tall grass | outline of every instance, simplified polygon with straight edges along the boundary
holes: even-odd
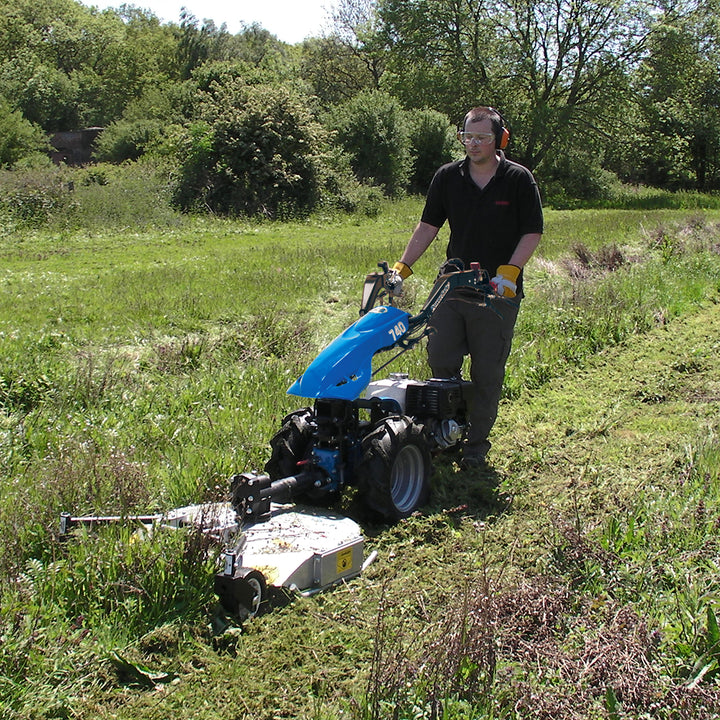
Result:
[[[156,628],[175,628],[165,634],[169,637],[194,623],[202,622],[209,614],[213,575],[216,570],[216,554],[199,531],[175,530],[157,531],[149,541],[135,534],[135,528],[109,527],[92,534],[85,532],[63,545],[29,560],[3,592],[0,625],[3,641],[0,647],[0,705],[3,717],[64,717],[77,701],[77,692],[92,692],[114,674],[110,660],[123,660],[113,653],[116,647],[127,647],[130,638],[144,638],[149,644],[154,636],[163,643]],[[122,669],[133,671],[142,680],[142,666],[124,660]],[[158,673],[148,686],[165,681]]]
[[[155,511],[224,496],[230,474],[264,465],[267,443],[285,414],[304,401],[286,395],[286,389],[319,349],[356,318],[362,277],[380,261],[398,258],[415,223],[422,202],[408,198],[372,219],[326,217],[290,224],[233,222],[171,215],[161,222],[150,212],[135,224],[130,208],[143,200],[141,192],[128,193],[109,228],[85,218],[82,231],[68,217],[48,226],[15,223],[0,240],[0,530],[4,539],[0,551],[1,691],[15,709],[26,707],[30,691],[53,704],[43,674],[55,667],[58,698],[77,691],[78,684],[99,682],[87,644],[72,657],[63,657],[65,649],[94,633],[101,648],[121,646],[168,621],[195,623],[206,609],[214,558],[192,533],[160,534],[143,540],[117,527],[60,545],[56,536],[60,512],[124,514]],[[528,296],[523,302],[506,389],[509,398],[537,388],[560,371],[624,339],[687,312],[718,293],[717,212],[590,211],[548,212],[548,233],[537,257],[527,269]],[[705,600],[687,598],[696,605],[692,623],[677,630],[678,666],[691,678],[693,665],[705,656],[711,664],[713,627]],[[443,257],[445,232],[417,265],[404,302],[410,310],[419,309]],[[121,180],[96,178],[73,193],[88,193],[82,212],[100,215],[107,189],[123,187]],[[400,357],[389,369],[427,377],[424,355],[421,349]],[[419,673],[417,690],[454,699],[457,718],[468,702],[451,686],[436,687]],[[606,530],[608,544],[628,534],[629,515]],[[456,672],[476,672],[468,664]]]
[[[607,521],[598,539],[601,546],[613,555],[615,563],[605,591],[623,600],[628,599],[642,604],[642,611],[653,625],[662,629],[669,673],[684,677],[690,685],[720,676],[720,634],[716,615],[720,600],[717,529],[720,522],[720,446],[712,435],[689,450],[685,465],[662,486],[641,491],[633,503],[613,514]]]
[[[356,318],[361,275],[380,259],[397,256],[409,230],[407,211],[356,227],[348,223],[249,226],[201,222],[181,233],[110,237],[77,234],[66,237],[63,253],[9,253],[0,300],[0,397],[4,409],[0,453],[3,478],[23,486],[22,478],[34,478],[28,501],[52,510],[108,511],[123,505],[121,486],[134,471],[143,490],[126,493],[153,508],[194,501],[221,485],[235,469],[263,465],[265,444],[282,416],[301,400],[288,397],[284,391],[321,346]],[[711,268],[718,267],[712,223],[670,225],[664,218],[661,245],[657,240],[660,229],[641,231],[608,268],[601,237],[587,238],[584,252],[559,255],[551,243],[528,268],[528,297],[524,300],[506,385],[508,398],[539,386],[564,368],[653,325],[667,322],[718,289]],[[417,308],[430,285],[443,247],[438,242],[418,265],[405,304]],[[390,368],[423,378],[429,373],[421,349],[400,357]],[[569,215],[554,236],[573,237],[584,218]],[[32,235],[34,247],[59,250],[56,237]],[[39,489],[47,485],[54,490],[43,497]]]

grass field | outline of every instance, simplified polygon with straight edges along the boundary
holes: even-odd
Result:
[[[251,621],[242,629],[217,626],[212,589],[214,557],[193,533],[160,534],[139,543],[129,528],[109,528],[62,542],[57,537],[59,512],[123,514],[161,510],[224,496],[231,473],[263,466],[269,440],[284,415],[299,404],[284,391],[319,349],[356,318],[362,279],[380,261],[397,259],[416,221],[421,202],[412,198],[386,207],[374,218],[324,218],[281,224],[174,217],[136,229],[119,222],[81,227],[12,227],[0,236],[0,575],[0,716],[10,718],[153,718],[173,716],[247,718],[711,718],[720,713],[717,526],[720,521],[718,426],[720,313],[719,211],[698,209],[548,211],[544,243],[527,270],[527,290],[511,358],[489,475],[469,476],[448,459],[436,466],[433,500],[423,513],[392,527],[365,527],[367,547],[379,556],[361,579]],[[404,302],[419,309],[445,251],[441,240],[418,263]],[[421,350],[400,358],[391,369],[428,377]]]

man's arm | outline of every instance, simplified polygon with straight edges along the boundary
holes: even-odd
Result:
[[[439,232],[439,228],[421,221],[416,227],[411,237],[401,258],[401,262],[410,267],[419,259],[435,238]]]
[[[541,239],[541,233],[529,233],[522,236],[508,263],[509,265],[513,265],[522,269],[533,254]]]

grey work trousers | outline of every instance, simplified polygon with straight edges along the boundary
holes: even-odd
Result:
[[[497,417],[498,409],[505,373],[505,365],[510,352],[521,296],[509,300],[490,298],[486,307],[473,298],[449,296],[440,305],[434,313],[429,324],[433,329],[427,341],[428,361],[434,377],[442,378],[461,377],[464,356],[470,354],[470,379],[473,384],[473,397],[465,448],[466,454],[485,456],[490,447],[488,437]]]

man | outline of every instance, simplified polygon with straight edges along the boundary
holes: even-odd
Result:
[[[520,302],[523,296],[523,268],[537,247],[543,231],[542,205],[536,182],[528,169],[506,159],[503,151],[510,136],[501,115],[492,107],[476,107],[468,112],[458,136],[467,156],[463,160],[445,165],[438,170],[431,183],[422,215],[399,262],[393,266],[391,280],[396,282],[395,294],[401,293],[402,281],[412,274],[411,266],[421,257],[447,220],[450,230],[447,259],[459,258],[468,269],[471,262],[478,262],[490,275],[498,297],[489,298],[487,303],[473,291],[458,290],[450,294],[435,311],[430,323],[434,330],[428,338],[428,359],[434,378],[460,377],[464,356],[469,354],[471,359],[470,375],[474,390],[469,427],[463,452],[463,464],[467,467],[482,466],[491,445],[488,437],[496,419],[505,371]]]

